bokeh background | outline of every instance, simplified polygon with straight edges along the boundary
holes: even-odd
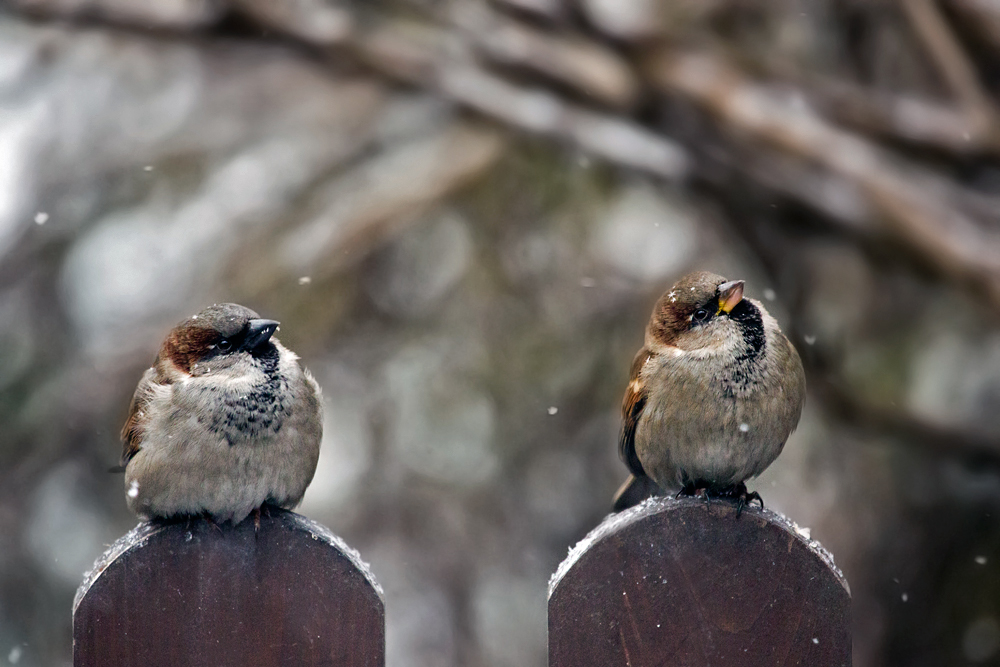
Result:
[[[983,0],[3,0],[0,17],[0,664],[70,665],[72,593],[95,558],[137,521],[126,510],[121,479],[106,472],[121,452],[117,435],[135,385],[170,326],[214,301],[238,301],[282,322],[281,340],[300,354],[325,389],[326,425],[319,470],[301,508],[359,549],[386,590],[388,663],[392,667],[525,667],[545,665],[546,583],[570,547],[603,518],[625,471],[616,454],[620,398],[653,301],[678,275],[696,267],[743,279],[779,320],[804,357],[811,392],[803,419],[779,460],[751,486],[830,549],[852,585],[856,666],[1000,664],[1000,124],[1000,6]]]

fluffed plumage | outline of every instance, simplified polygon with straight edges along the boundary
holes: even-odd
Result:
[[[322,430],[320,389],[310,374],[299,365],[297,356],[272,337],[279,323],[259,318],[256,312],[236,304],[217,304],[175,326],[163,343],[152,367],[145,372],[135,391],[122,433],[126,494],[129,508],[146,519],[207,514],[216,520],[238,522],[265,503],[290,508],[299,503],[316,469]]]
[[[658,491],[680,487],[682,493],[700,493],[736,497],[742,503],[757,494],[747,494],[744,481],[760,474],[771,464],[798,423],[805,397],[805,378],[799,355],[761,303],[743,296],[744,283],[698,271],[682,278],[657,301],[646,330],[645,343],[634,359],[623,403],[619,454],[632,476],[616,494],[614,505],[617,512]]]

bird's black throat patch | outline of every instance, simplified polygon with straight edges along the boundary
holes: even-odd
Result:
[[[729,317],[739,325],[746,348],[744,352],[737,356],[736,361],[753,363],[763,352],[766,344],[766,340],[762,315],[759,309],[747,299],[743,299],[730,313]]]
[[[287,379],[279,370],[279,352],[272,344],[255,349],[252,355],[258,368],[263,372],[265,379],[251,387],[248,392],[223,392],[213,388],[218,397],[219,409],[208,418],[210,428],[222,434],[230,445],[238,443],[251,443],[260,438],[275,435],[280,431],[284,420],[291,414],[291,398]]]
[[[723,379],[724,395],[731,398],[746,391],[757,382],[759,375],[757,364],[762,359],[766,345],[766,339],[761,311],[747,299],[743,299],[729,314],[729,318],[738,324],[744,343],[744,349],[734,357],[732,364],[729,368],[728,376]]]

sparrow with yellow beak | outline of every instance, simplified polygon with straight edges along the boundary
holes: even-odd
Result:
[[[744,298],[744,281],[730,281],[709,272],[695,272],[683,277],[657,301],[646,330],[644,346],[635,357],[622,407],[623,422],[618,452],[632,475],[615,496],[614,511],[625,509],[662,489],[680,488],[679,494],[736,498],[738,513],[747,502],[755,499],[762,503],[757,493],[748,493],[744,481],[761,474],[776,458],[799,421],[805,396],[805,378],[799,355],[763,306],[756,300]]]

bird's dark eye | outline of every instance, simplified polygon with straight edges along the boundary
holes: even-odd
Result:
[[[229,352],[232,347],[232,343],[226,339],[218,341],[217,345],[218,349],[223,353]]]
[[[711,319],[713,312],[705,308],[698,308],[691,316],[691,320],[692,324],[702,324]]]

